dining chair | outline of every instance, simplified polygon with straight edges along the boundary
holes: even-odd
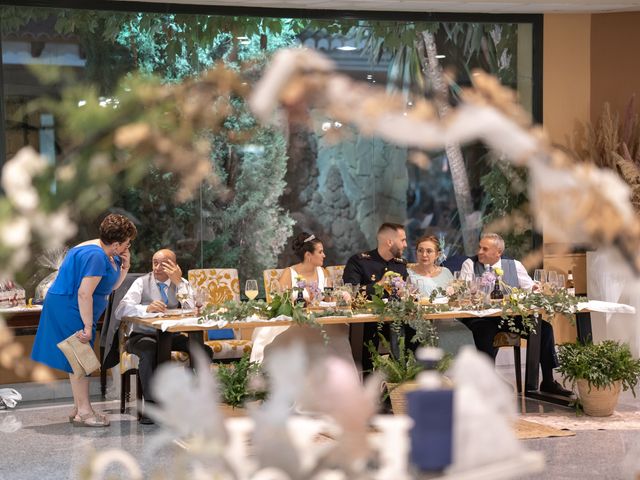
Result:
[[[237,269],[215,268],[195,269],[188,271],[188,279],[193,288],[204,288],[207,292],[206,305],[218,306],[229,300],[240,301],[240,283]],[[217,330],[209,330],[204,343],[213,349],[213,360],[222,362],[240,360],[245,352],[250,354],[252,344],[251,340],[240,339],[240,334],[232,329],[221,329]]]
[[[266,298],[266,302],[269,303],[271,302],[271,293],[274,287],[274,281],[277,286],[278,290],[279,288],[278,281],[284,269],[267,269],[263,271],[263,279]]]
[[[519,334],[512,332],[500,332],[494,337],[493,344],[494,348],[513,347],[517,393],[522,393],[522,380],[521,357],[521,343],[522,339]]]
[[[333,266],[327,266],[326,269],[327,270],[332,281],[338,278],[342,279],[343,274],[345,267],[345,265],[337,265]]]

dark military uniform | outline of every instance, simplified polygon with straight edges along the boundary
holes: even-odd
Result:
[[[354,255],[348,260],[343,273],[343,279],[344,283],[365,286],[368,296],[374,295],[374,290],[373,285],[382,279],[386,272],[391,271],[399,273],[405,281],[408,275],[406,259],[400,258],[393,258],[388,261],[382,258],[376,249],[370,251],[361,253]],[[366,345],[371,341],[377,346],[379,342],[377,322],[364,323],[362,370],[365,372],[372,370],[372,362],[368,351]],[[409,327],[405,327],[405,335],[407,339],[407,346],[409,346],[409,341],[416,332]],[[388,339],[389,333],[388,324],[386,324],[383,333]]]
[[[380,256],[377,249],[354,255],[348,260],[343,273],[343,282],[348,284],[366,286],[367,293],[370,297],[374,292],[373,285],[382,279],[385,273],[389,271],[395,272],[401,275],[404,281],[408,275],[406,264],[408,263],[402,258],[393,258],[387,261]]]

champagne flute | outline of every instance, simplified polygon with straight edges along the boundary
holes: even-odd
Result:
[[[245,281],[245,294],[249,300],[254,300],[257,296],[259,292],[258,293],[258,288],[257,281],[254,279],[250,279]]]

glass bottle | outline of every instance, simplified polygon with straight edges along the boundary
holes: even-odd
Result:
[[[294,304],[302,306],[303,308],[307,306],[307,302],[305,298],[304,297],[303,289],[299,288],[301,289],[298,289],[297,297]]]
[[[493,300],[501,300],[505,297],[500,286],[500,283],[498,278],[497,277],[494,286],[494,288],[490,294],[490,298]]]
[[[567,276],[566,287],[567,293],[571,296],[575,296],[575,286],[573,278],[572,270],[569,270]]]

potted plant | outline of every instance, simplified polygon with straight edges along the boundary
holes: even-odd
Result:
[[[224,406],[231,407],[225,409],[228,415],[243,415],[244,411],[243,407],[249,402],[265,399],[266,391],[254,388],[252,384],[261,382],[252,382],[252,379],[259,377],[260,371],[260,364],[256,362],[251,362],[249,358],[249,354],[245,353],[239,361],[228,364],[221,364],[217,370],[217,377],[220,388],[221,399]]]
[[[623,344],[610,340],[606,340],[598,344],[588,343],[584,344],[580,343],[564,344],[559,347],[559,360],[560,364],[558,371],[577,388],[579,400],[586,414],[593,416],[608,416],[612,414],[618,400],[620,389],[626,390],[631,389],[635,397],[635,387],[640,376],[640,360],[634,359],[627,344]]]
[[[405,394],[418,386],[415,380],[418,373],[424,369],[418,364],[412,351],[406,348],[405,343],[405,338],[401,335],[398,342],[399,352],[397,358],[394,354],[389,343],[384,336],[380,335],[380,342],[384,348],[389,351],[389,354],[382,355],[371,341],[367,346],[371,356],[374,371],[380,372],[384,376],[388,395],[390,396],[392,407],[394,414],[406,414],[406,403]]]

